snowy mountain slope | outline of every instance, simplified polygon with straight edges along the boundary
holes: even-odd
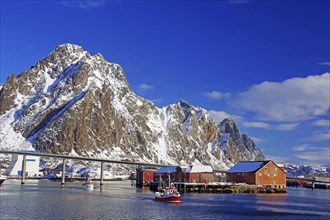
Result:
[[[88,156],[117,159],[124,154],[131,157],[138,157],[141,161],[172,164],[209,164],[218,169],[226,169],[239,160],[259,160],[265,158],[250,138],[245,135],[241,135],[234,121],[230,119],[223,121],[219,127],[211,117],[207,110],[192,106],[183,101],[161,108],[156,107],[153,103],[138,96],[132,91],[120,66],[107,62],[99,53],[93,56],[76,45],[64,44],[59,46],[45,58],[32,67],[18,76],[11,76],[0,91],[0,124],[0,149],[36,149],[44,152],[61,153],[66,154],[70,153]]]
[[[311,176],[326,177],[330,178],[330,170],[328,166],[327,165],[323,166],[302,165],[300,165],[288,163],[284,163],[287,173],[287,176],[297,177],[298,176],[302,176],[307,177]]]

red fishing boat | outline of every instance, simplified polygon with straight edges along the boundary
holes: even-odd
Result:
[[[85,183],[82,184],[82,188],[85,190],[93,190],[94,189],[94,185],[93,181],[88,179]]]
[[[170,177],[168,174],[168,181],[169,179],[168,186],[167,185],[166,187],[164,182],[162,182],[161,177],[158,189],[158,190],[155,194],[155,199],[156,201],[171,202],[179,202],[181,197],[180,194],[175,187],[170,181]]]

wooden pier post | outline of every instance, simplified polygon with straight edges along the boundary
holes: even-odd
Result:
[[[26,155],[23,155],[22,168],[21,184],[21,185],[25,184],[25,180],[26,168]]]
[[[62,170],[62,177],[61,186],[64,186],[65,182],[65,175],[66,161],[67,160],[63,159]]]
[[[104,170],[104,162],[101,162],[101,172],[100,176],[101,174],[100,179],[100,186],[104,185],[103,184],[103,180]]]
[[[315,176],[312,181],[311,189],[314,190],[315,188]]]

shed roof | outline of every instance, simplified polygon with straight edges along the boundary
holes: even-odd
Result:
[[[186,169],[185,173],[200,173],[213,172],[213,170],[211,166],[190,166]]]
[[[258,170],[270,161],[246,161],[244,162],[239,162],[226,172],[231,173],[249,172],[254,172]]]
[[[161,167],[157,170],[156,171],[155,173],[173,173],[177,172],[177,166],[164,166],[166,167]]]
[[[148,170],[149,171],[155,171],[156,169],[156,168],[141,166],[136,169],[136,170],[140,172],[143,172]]]
[[[182,170],[186,170],[188,167],[189,166],[179,166]]]

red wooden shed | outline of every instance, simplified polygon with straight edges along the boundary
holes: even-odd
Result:
[[[152,181],[153,183],[154,177],[154,172],[157,170],[153,168],[149,168],[139,167],[138,169],[137,167],[136,182],[136,186],[149,186]]]
[[[189,166],[184,173],[184,180],[185,182],[194,183],[203,183],[214,182],[214,175],[213,170],[211,166]]]
[[[269,159],[268,161],[247,161],[238,163],[229,170],[227,172],[228,181],[239,183],[244,183],[258,185],[266,185],[275,188],[286,188],[286,174],[284,168],[279,166]]]

